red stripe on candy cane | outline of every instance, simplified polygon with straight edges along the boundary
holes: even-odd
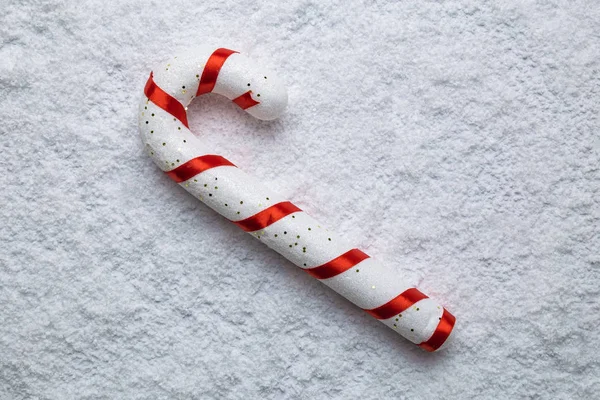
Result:
[[[380,307],[364,310],[375,318],[382,320],[390,318],[402,312],[410,307],[414,304],[423,299],[428,298],[427,296],[415,288],[410,288]]]
[[[281,202],[271,206],[246,219],[238,221],[231,221],[245,231],[251,232],[263,229],[283,218],[293,213],[303,211],[288,201],[284,202]]]
[[[353,249],[320,266],[308,269],[305,269],[306,272],[317,279],[327,279],[338,275],[352,268],[370,256],[358,249]]]
[[[189,129],[185,107],[176,99],[167,93],[154,83],[152,71],[148,80],[145,86],[144,91],[146,97],[156,105],[175,117]]]
[[[219,48],[213,52],[207,61],[202,73],[198,89],[196,95],[197,96],[207,93],[212,92],[216,83],[220,70],[227,59],[230,55],[239,52],[224,48]]]
[[[444,309],[443,314],[437,327],[430,339],[418,345],[422,348],[430,352],[432,352],[440,348],[450,335],[455,323],[456,319],[451,313]]]
[[[224,166],[235,166],[233,163],[221,156],[217,155],[205,155],[203,156],[197,157],[185,163],[170,171],[164,172],[172,179],[178,183],[188,180],[204,171],[215,167]]]
[[[243,94],[239,96],[232,100],[237,105],[244,110],[254,106],[258,104],[260,104],[260,102],[254,100],[251,95],[252,91],[248,91]]]

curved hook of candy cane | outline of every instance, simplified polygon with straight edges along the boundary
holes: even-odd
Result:
[[[190,132],[187,117],[187,106],[195,97],[210,92],[222,94],[254,117],[265,120],[274,119],[282,113],[287,103],[287,90],[275,76],[236,51],[203,47],[170,59],[153,70],[145,86],[139,114],[140,134],[149,154],[155,162],[168,176],[210,207],[367,312],[409,340],[429,351],[435,351],[445,343],[453,328],[455,319],[449,312],[415,288],[399,279],[397,271],[380,263],[328,230],[299,208],[242,171],[224,157],[216,153]]]

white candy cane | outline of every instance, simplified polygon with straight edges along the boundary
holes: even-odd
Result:
[[[393,269],[388,268],[326,229],[319,223],[294,205],[246,174],[225,158],[211,153],[189,130],[186,108],[193,98],[205,93],[212,92],[224,95],[254,117],[263,120],[274,119],[282,113],[287,104],[287,90],[277,78],[238,52],[222,48],[200,48],[195,51],[180,55],[159,66],[150,74],[140,107],[140,133],[148,152],[158,166],[170,177],[214,210],[260,240],[298,266],[412,342],[429,351],[436,351],[448,339],[456,319],[441,306],[399,278]]]

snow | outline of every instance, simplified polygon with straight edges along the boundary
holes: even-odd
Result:
[[[600,10],[593,1],[482,4],[473,0],[445,2],[317,1],[300,0],[199,2],[8,1],[1,6],[0,47],[0,394],[0,399],[180,399],[479,398],[591,399],[600,391],[600,303],[600,208],[599,132]],[[137,130],[137,104],[152,65],[199,43],[235,48],[273,69],[289,85],[289,111],[278,121],[258,122],[222,97],[207,94],[190,106],[190,127],[221,153],[379,260],[396,266],[398,272],[457,316],[456,330],[445,350],[431,354],[414,346],[197,201],[160,172],[144,152]]]

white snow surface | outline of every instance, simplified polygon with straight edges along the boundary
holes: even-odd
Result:
[[[598,163],[600,148],[600,8],[595,1],[326,1],[60,1],[3,0],[0,13],[0,399],[593,399],[600,393],[600,169]],[[143,149],[137,127],[137,104],[152,65],[201,43],[238,49],[278,73],[289,88],[289,108],[281,119],[267,123],[255,120],[222,96],[208,95],[195,100],[189,108],[190,128],[211,147],[385,264],[445,306],[458,318],[454,333],[444,351],[429,354],[404,339],[209,209],[161,173]]]

